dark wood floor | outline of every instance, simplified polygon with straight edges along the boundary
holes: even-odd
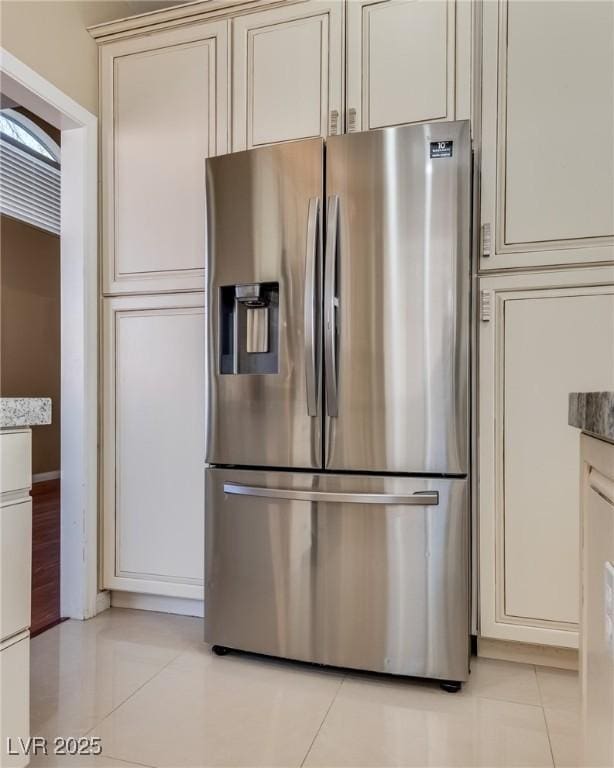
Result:
[[[31,633],[34,635],[55,624],[60,620],[60,479],[33,484],[32,491],[33,526],[32,535],[32,586]]]

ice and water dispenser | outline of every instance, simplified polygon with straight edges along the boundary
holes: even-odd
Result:
[[[221,335],[220,352],[220,374],[264,374],[279,373],[279,282],[263,282],[220,287],[220,302],[219,306]]]

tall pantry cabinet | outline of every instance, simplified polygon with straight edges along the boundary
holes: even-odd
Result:
[[[204,442],[204,295],[205,231],[204,162],[207,156],[274,143],[405,123],[470,118],[473,3],[450,0],[286,0],[229,0],[228,4],[206,0],[91,29],[100,44],[102,151],[103,430],[103,548],[101,586],[114,591],[201,601],[203,596]]]
[[[205,157],[229,150],[229,20],[216,20],[156,34],[119,40],[101,48],[102,143],[103,429],[103,552],[102,587],[116,590],[203,600],[204,422],[204,275],[205,231],[204,183]]]
[[[580,536],[577,432],[566,424],[568,392],[610,389],[614,383],[614,170],[614,4],[607,2],[520,2],[501,0],[483,4],[481,219],[478,338],[478,465],[480,633],[483,638],[573,648],[578,646]]]

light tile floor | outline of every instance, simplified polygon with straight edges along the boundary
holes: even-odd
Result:
[[[471,679],[458,694],[443,693],[435,683],[326,669],[242,654],[216,657],[202,641],[202,620],[112,608],[89,622],[66,622],[32,640],[32,735],[52,737],[92,735],[102,737],[102,757],[35,757],[31,766],[118,768],[134,765],[175,768],[203,768],[207,766],[369,766],[578,766],[578,676],[572,672],[473,658]]]

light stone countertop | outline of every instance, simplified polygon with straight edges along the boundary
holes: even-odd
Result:
[[[0,428],[36,426],[51,424],[52,410],[52,405],[51,398],[8,398],[2,397],[0,400]]]
[[[576,427],[599,438],[614,442],[614,391],[605,391],[601,392],[575,393],[569,394],[569,405],[568,422],[570,426]]]

